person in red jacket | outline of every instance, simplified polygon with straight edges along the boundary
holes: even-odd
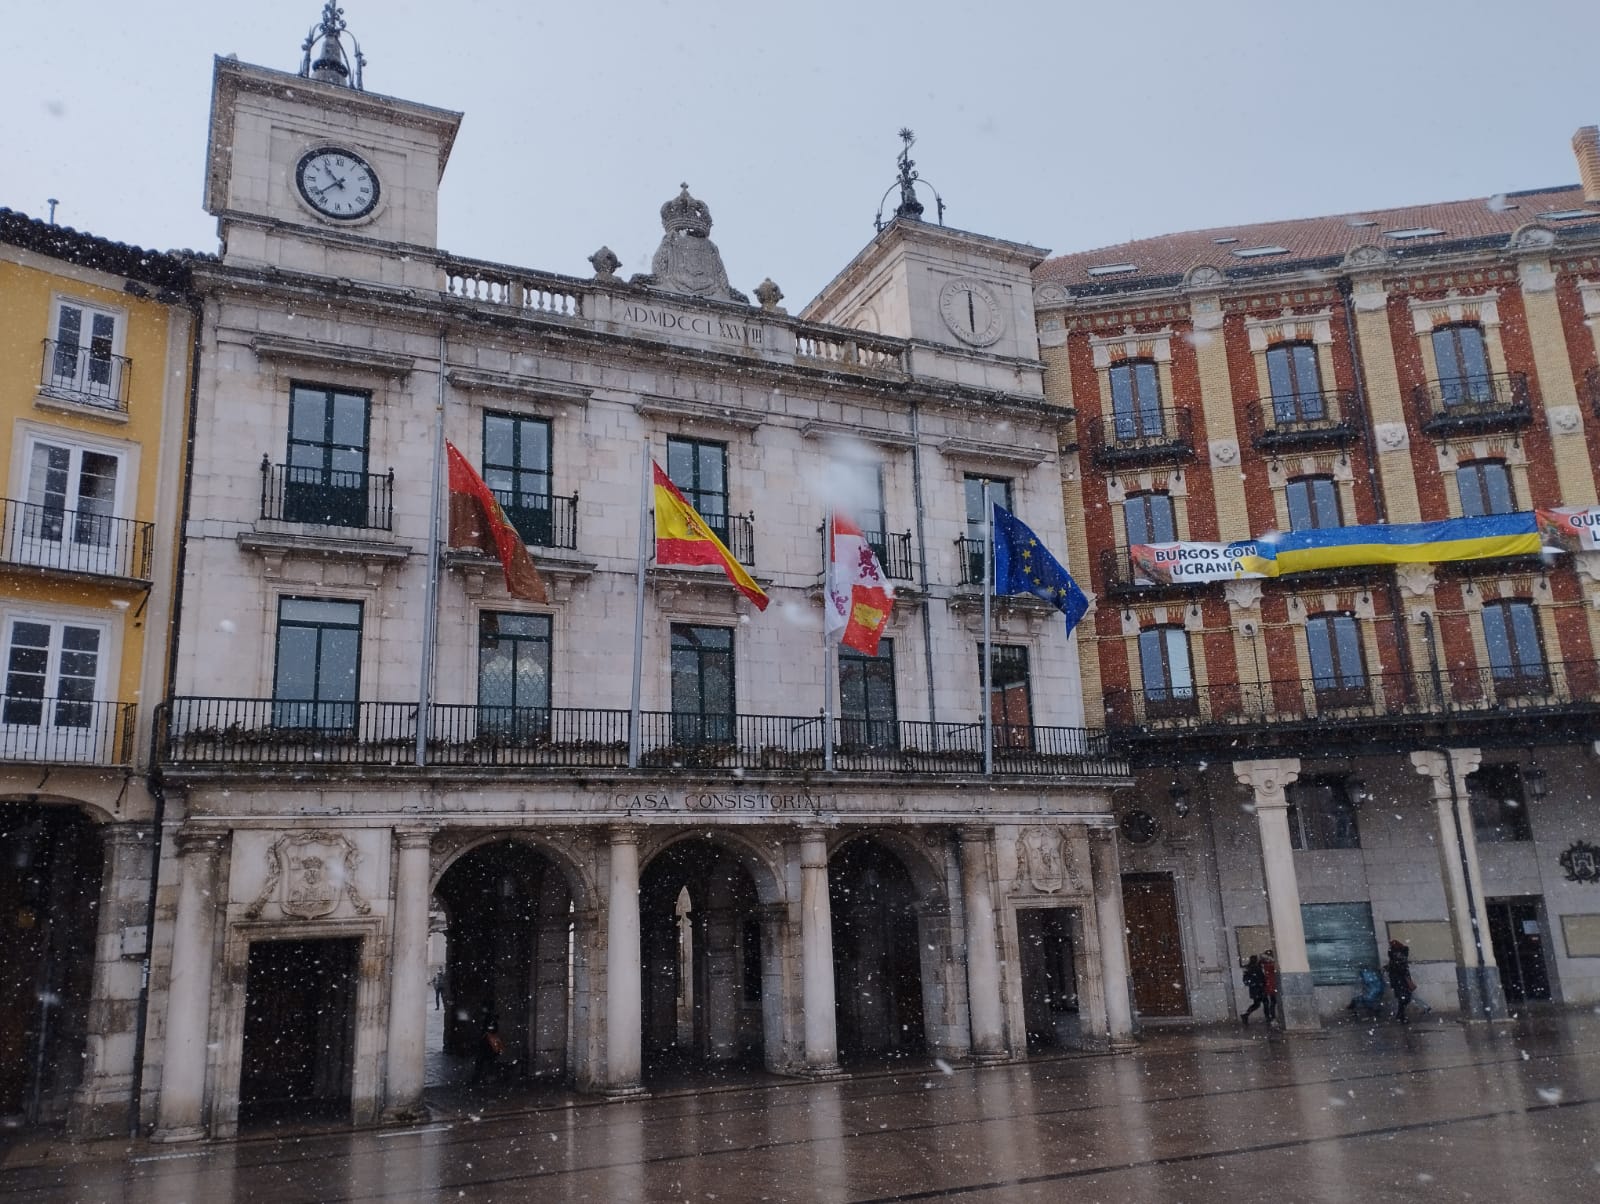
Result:
[[[1264,981],[1264,1013],[1266,1021],[1270,1026],[1278,1017],[1279,979],[1274,950],[1268,949],[1261,956],[1261,964]]]

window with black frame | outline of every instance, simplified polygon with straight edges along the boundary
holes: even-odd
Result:
[[[729,503],[726,444],[674,437],[668,439],[668,475],[687,501],[725,545],[730,544]]]
[[[510,522],[526,543],[538,546],[552,546],[554,530],[551,491],[551,445],[550,422],[541,418],[489,412],[484,415],[483,447],[483,477]]]
[[[1360,847],[1356,800],[1348,778],[1343,775],[1312,775],[1286,787],[1287,815],[1292,848],[1303,850],[1356,849]]]
[[[1337,612],[1310,616],[1306,623],[1306,634],[1313,689],[1320,707],[1342,707],[1368,703],[1370,698],[1358,620],[1353,614]]]
[[[1161,625],[1144,628],[1139,635],[1141,675],[1146,712],[1152,717],[1158,717],[1194,714],[1198,703],[1187,632],[1178,625]]]
[[[480,613],[478,655],[478,731],[523,742],[547,737],[550,725],[551,618],[545,615],[492,612]]]
[[[1343,525],[1336,479],[1325,475],[1312,475],[1293,478],[1286,484],[1286,503],[1290,531],[1336,528]]]
[[[969,474],[964,477],[964,496],[967,534],[962,541],[964,584],[982,584],[985,580],[985,552],[988,535],[988,516],[984,501],[986,482],[990,504],[997,505],[1013,513],[1011,480]]]
[[[840,745],[845,748],[884,749],[898,747],[898,731],[893,650],[893,640],[886,638],[880,640],[877,656],[869,656],[855,649],[841,646],[839,653],[840,695]]]
[[[1034,745],[1031,712],[1031,689],[1027,648],[1022,646],[991,644],[990,714],[993,744],[996,749],[1028,749]],[[980,674],[982,670],[982,644],[978,645]]]
[[[1532,603],[1525,599],[1505,599],[1483,604],[1481,622],[1491,673],[1497,692],[1503,695],[1518,692],[1542,692],[1549,686],[1549,672],[1538,627],[1537,613]]]
[[[1128,546],[1176,542],[1178,538],[1174,505],[1170,494],[1160,491],[1133,493],[1124,498],[1123,509]]]
[[[281,517],[288,521],[361,528],[368,526],[368,449],[370,397],[365,393],[296,383],[291,390],[290,420]]]
[[[362,603],[303,597],[284,597],[279,600],[273,699],[273,726],[347,731],[355,727],[360,663]]]
[[[1109,370],[1115,439],[1120,442],[1165,434],[1157,365],[1154,360],[1138,359],[1113,364]]]
[[[732,628],[674,623],[671,628],[671,686],[673,742],[680,745],[732,742],[734,738],[735,708],[734,651]]]
[[[1316,347],[1310,342],[1290,342],[1272,346],[1268,349],[1266,358],[1275,424],[1282,425],[1318,420],[1324,417],[1324,402]]]
[[[1454,323],[1436,327],[1430,336],[1438,377],[1441,399],[1445,406],[1477,404],[1494,401],[1490,364],[1483,329],[1475,323]]]
[[[1520,765],[1512,762],[1485,765],[1466,776],[1469,807],[1476,841],[1481,844],[1523,842],[1533,839],[1528,813],[1526,792]]]
[[[1458,463],[1455,474],[1462,515],[1468,517],[1516,513],[1517,506],[1509,468],[1503,459],[1483,459]]]

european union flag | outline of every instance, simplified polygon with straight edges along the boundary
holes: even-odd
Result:
[[[1008,511],[997,504],[993,506],[994,588],[995,595],[1032,594],[1064,613],[1069,636],[1087,611],[1088,599],[1069,573],[1041,543],[1035,533]]]

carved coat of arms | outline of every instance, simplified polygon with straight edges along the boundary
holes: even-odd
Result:
[[[1058,893],[1067,885],[1070,877],[1067,855],[1060,832],[1054,829],[1042,827],[1029,827],[1022,831],[1016,841],[1019,886],[1027,886],[1040,893]]]
[[[280,836],[267,852],[267,874],[261,891],[245,912],[246,918],[257,919],[267,903],[275,899],[284,915],[307,920],[327,916],[336,910],[342,898],[347,898],[358,914],[369,914],[372,906],[360,896],[356,883],[356,870],[360,861],[359,852],[349,838],[339,833],[303,831]]]
[[[1581,883],[1600,883],[1600,847],[1583,841],[1576,841],[1559,855],[1559,864],[1565,872],[1566,880]]]

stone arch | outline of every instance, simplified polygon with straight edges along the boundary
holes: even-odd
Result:
[[[784,877],[780,865],[774,863],[773,855],[763,850],[757,842],[741,833],[724,829],[707,830],[682,830],[669,832],[659,843],[653,843],[641,856],[641,876],[648,871],[651,863],[676,845],[692,840],[703,840],[726,851],[742,864],[755,886],[759,902],[765,906],[785,901]]]
[[[125,817],[119,816],[102,805],[93,801],[68,795],[42,792],[14,792],[0,793],[0,805],[22,804],[53,808],[70,808],[82,812],[89,822],[97,827],[120,822],[132,822]]]
[[[576,910],[582,912],[594,909],[597,892],[592,871],[574,851],[546,838],[545,834],[525,829],[490,829],[481,831],[447,833],[435,837],[430,872],[430,896],[436,894],[441,881],[450,868],[473,851],[493,843],[509,842],[526,846],[552,861],[563,873]]]
[[[916,891],[916,901],[918,908],[948,906],[949,898],[944,872],[936,863],[924,844],[891,827],[848,832],[829,844],[830,862],[854,843],[870,841],[883,846],[898,858],[909,875]]]

